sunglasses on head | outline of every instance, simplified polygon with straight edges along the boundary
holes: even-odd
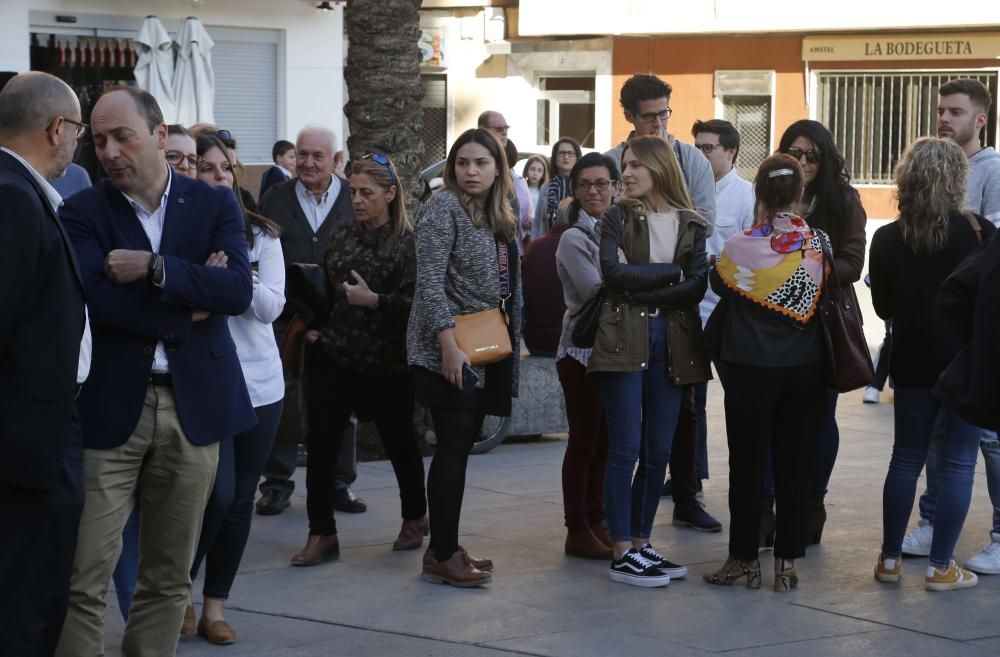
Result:
[[[801,160],[804,156],[808,164],[815,164],[820,161],[821,151],[812,149],[808,150],[803,150],[796,147],[791,147],[784,150],[784,153],[789,155],[797,160]]]
[[[387,156],[377,153],[361,156],[360,160],[370,160],[386,168],[392,179],[394,185],[398,186],[398,180],[391,162]]]

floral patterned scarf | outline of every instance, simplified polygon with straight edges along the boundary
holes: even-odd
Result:
[[[778,213],[770,223],[761,223],[746,231],[737,233],[727,240],[716,267],[718,274],[727,287],[749,301],[788,318],[801,325],[809,323],[815,313],[824,285],[822,249],[827,237],[820,231],[811,229],[801,217],[790,213]]]

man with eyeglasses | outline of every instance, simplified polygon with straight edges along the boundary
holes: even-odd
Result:
[[[518,245],[520,255],[524,256],[524,237],[530,233],[534,217],[534,209],[531,204],[529,189],[526,180],[515,171],[517,148],[508,148],[508,135],[510,128],[504,116],[499,112],[487,110],[480,115],[477,122],[477,127],[489,130],[497,139],[507,155],[513,183],[515,194],[511,200],[513,213],[518,217],[519,233]]]
[[[74,399],[79,385],[88,376],[90,361],[90,334],[86,319],[83,284],[69,240],[56,215],[62,199],[49,182],[64,172],[85,130],[77,97],[64,82],[46,73],[34,72],[13,76],[0,94],[0,266],[0,427],[0,524],[5,530],[0,545],[0,588],[6,593],[0,602],[0,652],[6,655],[39,656],[52,654],[66,613],[69,581],[82,503],[82,453]]]
[[[707,220],[709,236],[713,231],[716,214],[716,202],[714,180],[711,167],[700,151],[690,145],[678,141],[668,131],[668,122],[672,112],[669,103],[672,89],[669,84],[652,75],[638,74],[626,81],[621,90],[620,101],[626,119],[634,128],[625,140],[605,154],[612,158],[621,171],[621,157],[628,140],[638,136],[657,135],[672,145],[673,152],[677,158],[694,207]]]
[[[715,230],[705,243],[710,265],[714,265],[726,242],[733,234],[753,227],[755,198],[752,184],[737,174],[735,166],[740,146],[740,134],[730,122],[718,119],[706,121],[696,121],[692,128],[694,146],[702,152],[710,163],[715,182],[716,200],[716,221]],[[697,425],[697,437],[695,470],[698,481],[708,478],[707,435],[707,382],[694,386],[694,412]],[[674,524],[698,528],[720,524],[706,524],[703,514],[708,513],[695,508],[692,500],[679,499],[675,491]],[[702,321],[704,325],[719,302],[719,296],[709,287],[699,307]]]

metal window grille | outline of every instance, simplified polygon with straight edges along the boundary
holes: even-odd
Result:
[[[727,95],[722,98],[723,118],[732,123],[740,134],[740,148],[736,163],[736,168],[739,175],[753,181],[760,163],[770,154],[771,132],[771,112],[772,100],[770,96],[754,95]]]
[[[847,168],[855,182],[865,184],[891,184],[893,168],[908,144],[920,137],[935,135],[939,85],[957,78],[977,79],[985,85],[996,100],[998,89],[998,75],[994,72],[972,71],[955,71],[938,73],[877,72],[873,73],[818,73],[818,94],[819,120],[829,128],[846,162]],[[984,145],[996,144],[997,133],[997,110],[995,100],[988,114],[987,125],[981,135]]]
[[[422,166],[425,167],[444,159],[447,154],[447,92],[446,75],[421,75],[424,94],[422,101],[423,113],[423,138],[425,150],[425,161]]]

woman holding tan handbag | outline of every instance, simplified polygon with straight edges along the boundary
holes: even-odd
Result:
[[[408,361],[413,370],[417,402],[429,408],[437,436],[437,448],[428,473],[427,490],[430,526],[430,546],[423,558],[423,577],[428,581],[472,588],[492,582],[492,563],[487,559],[475,559],[457,543],[467,461],[485,415],[510,416],[512,397],[517,395],[521,321],[519,260],[517,256],[516,221],[509,203],[513,184],[502,146],[487,129],[471,129],[462,134],[451,148],[445,168],[445,189],[430,199],[419,214],[416,225],[416,285],[407,334]]]

